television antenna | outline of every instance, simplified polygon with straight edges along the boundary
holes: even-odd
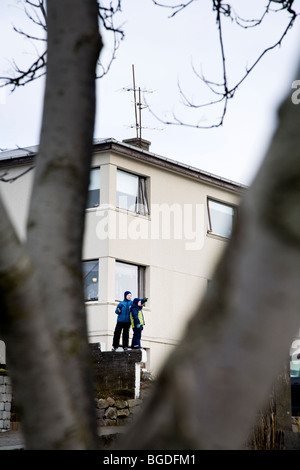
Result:
[[[134,99],[135,118],[136,128],[136,136],[141,142],[142,128],[142,121],[141,119],[142,115],[141,111],[142,111],[141,90],[139,86],[138,90],[136,89],[135,76],[135,71],[134,64],[132,64],[133,87]],[[137,90],[139,99],[137,103]]]
[[[129,91],[133,91],[134,102],[135,124],[136,134],[136,138],[139,142],[139,146],[142,147],[142,128],[143,130],[142,121],[142,110],[148,106],[146,104],[142,102],[142,98],[141,95],[142,91],[147,92],[152,92],[148,90],[141,90],[141,88],[136,86],[135,73],[135,68],[133,63],[132,66],[132,72],[133,88],[129,87],[127,87],[123,90]]]

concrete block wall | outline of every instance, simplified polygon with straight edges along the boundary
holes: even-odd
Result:
[[[0,375],[0,432],[6,431],[10,429],[11,408],[12,396],[12,392],[11,383],[9,377],[4,375]]]

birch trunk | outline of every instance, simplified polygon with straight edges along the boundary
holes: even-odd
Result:
[[[89,180],[95,112],[95,68],[101,46],[97,20],[97,0],[51,0],[48,4],[48,42],[47,75],[41,136],[28,221],[27,242],[22,246],[15,236],[6,215],[2,209],[1,252],[0,269],[4,302],[1,328],[5,317],[8,362],[18,403],[22,410],[22,427],[26,441],[26,449],[85,449],[97,447],[97,437],[86,330],[86,320],[83,294],[81,255],[86,197]],[[5,290],[9,284],[9,299]],[[5,265],[4,256],[9,261]]]
[[[22,423],[27,449],[87,449],[98,448],[88,356],[81,272],[81,252],[86,196],[90,166],[95,106],[95,64],[101,47],[98,33],[96,0],[51,0],[48,4],[48,68],[42,131],[28,223],[28,237],[24,244],[19,241],[0,201],[0,282],[1,334],[6,343],[9,366],[18,403],[22,409]],[[300,139],[298,130],[299,110],[288,98],[279,111],[279,124],[265,162],[253,186],[247,193],[240,210],[239,221],[225,254],[218,267],[213,284],[187,327],[180,345],[169,358],[160,375],[144,412],[129,431],[120,447],[130,449],[236,449],[243,444],[255,419],[256,412],[263,404],[270,388],[285,359],[293,335],[299,326],[300,296],[300,234],[299,215],[300,193]]]

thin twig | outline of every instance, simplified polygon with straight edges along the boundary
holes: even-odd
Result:
[[[10,173],[6,172],[1,175],[0,176],[0,181],[3,182],[7,183],[11,183],[15,182],[15,181],[23,176],[29,172],[35,167],[33,166],[32,166],[28,168],[21,173],[16,176],[8,178],[5,177]]]
[[[183,91],[181,86],[178,85],[180,95],[183,99],[185,105],[194,109],[209,107],[223,103],[223,107],[221,116],[214,124],[206,126],[199,125],[199,122],[190,124],[183,121],[173,114],[173,121],[166,121],[158,117],[156,113],[149,107],[150,113],[162,123],[205,129],[218,127],[223,124],[228,107],[229,100],[233,98],[237,90],[267,53],[280,46],[299,14],[293,8],[294,0],[269,0],[267,5],[263,13],[259,19],[252,19],[248,20],[240,17],[231,6],[230,3],[226,3],[221,0],[212,0],[213,9],[216,13],[216,22],[218,30],[219,42],[221,57],[222,75],[223,77],[221,83],[209,80],[203,74],[199,74],[193,65],[192,69],[195,74],[217,98],[196,104],[189,99]],[[286,10],[290,17],[288,24],[279,38],[276,42],[262,51],[253,62],[251,66],[247,68],[245,73],[237,80],[233,86],[229,87],[229,77],[226,62],[228,51],[225,46],[222,28],[222,17],[228,18],[243,29],[254,28],[262,25],[267,15],[271,12],[276,12]],[[173,17],[179,12],[198,0],[188,0],[184,3],[169,5],[153,0],[153,4],[170,9],[174,12],[169,17]],[[271,8],[275,2],[277,8]]]

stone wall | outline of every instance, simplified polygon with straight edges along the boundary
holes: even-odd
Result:
[[[127,424],[132,421],[135,415],[139,413],[143,402],[141,399],[129,399],[125,400],[121,399],[115,399],[111,397],[96,399],[96,406],[97,426],[122,426]]]
[[[131,350],[119,352],[113,351],[101,351],[99,343],[90,345],[92,357],[94,373],[95,395],[96,411],[98,426],[121,426],[130,422],[139,411],[142,405],[141,388],[141,364],[146,361],[146,351],[142,350]],[[12,401],[12,391],[9,377],[5,375],[0,375],[0,431],[6,431],[13,428],[15,423],[10,422],[14,415],[11,411]],[[145,383],[143,389],[145,394]]]
[[[99,427],[108,426],[122,426],[131,422],[141,409],[144,397],[148,394],[149,387],[151,387],[151,379],[147,378],[142,379],[141,365],[147,360],[146,355],[146,351],[142,350],[114,351],[101,351],[98,343],[90,344],[93,361],[94,377],[96,393],[96,410],[97,424]]]
[[[11,408],[12,396],[12,392],[10,380],[6,375],[0,375],[0,432],[6,431],[10,429]]]

